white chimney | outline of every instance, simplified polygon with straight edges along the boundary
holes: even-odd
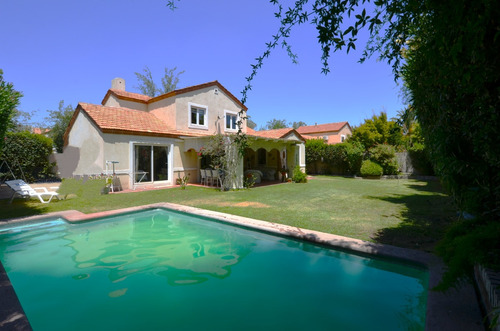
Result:
[[[111,88],[114,89],[125,91],[125,80],[122,78],[116,78],[112,80],[112,84]]]

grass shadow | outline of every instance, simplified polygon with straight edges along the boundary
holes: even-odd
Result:
[[[376,232],[372,238],[375,242],[392,245],[405,248],[416,249],[428,252],[433,252],[434,248],[438,241],[442,239],[446,230],[455,218],[455,209],[451,198],[441,193],[440,186],[428,185],[413,185],[409,184],[410,188],[422,191],[427,191],[428,194],[395,195],[386,197],[374,196],[369,198],[376,199],[404,206],[399,217],[401,221],[396,227],[384,228]]]
[[[8,219],[22,217],[35,216],[44,214],[48,212],[47,207],[43,206],[35,206],[25,200],[20,199],[16,199],[11,203],[9,203],[9,199],[0,200],[0,211],[1,209],[0,218],[0,224],[7,221]]]

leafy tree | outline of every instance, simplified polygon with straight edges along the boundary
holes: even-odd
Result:
[[[322,160],[324,158],[327,145],[322,139],[310,139],[306,140],[305,147],[305,153],[307,172],[312,173],[318,173],[317,162]]]
[[[146,65],[143,70],[144,74],[139,73],[135,71],[135,74],[139,82],[139,85],[135,88],[139,89],[142,94],[147,95],[151,97],[153,97],[159,94],[158,88],[153,79],[152,74],[150,70]]]
[[[64,106],[64,99],[59,102],[58,110],[49,110],[49,115],[46,119],[46,121],[49,125],[50,129],[49,133],[49,137],[51,137],[58,153],[63,153],[64,135],[67,128],[70,122],[74,112],[74,108],[70,105]]]
[[[307,125],[306,123],[302,121],[294,122],[288,122],[284,119],[273,119],[269,121],[268,120],[265,127],[261,127],[260,130],[268,130],[286,128],[291,127],[295,129],[299,128],[298,127]]]
[[[161,80],[163,89],[160,94],[164,94],[174,90],[176,89],[179,82],[179,76],[185,72],[184,70],[177,73],[176,74],[177,67],[172,68],[174,69],[169,69],[165,66],[165,74],[162,78]]]
[[[400,145],[402,137],[400,127],[393,121],[388,121],[386,112],[381,112],[379,116],[373,115],[372,119],[367,119],[358,127],[354,128],[351,136],[348,140],[352,142],[355,141],[361,143],[367,150],[379,144],[383,144]]]
[[[24,131],[25,132],[8,132],[5,137],[6,143],[3,148],[2,153],[5,159],[14,161],[20,165],[21,169],[12,166],[16,178],[23,178],[23,174],[29,182],[42,179],[49,179],[54,177],[52,170],[53,165],[49,161],[49,156],[52,152],[52,140],[45,136]]]
[[[370,155],[370,159],[374,162],[382,166],[383,170],[383,174],[388,175],[396,175],[398,172],[398,164],[396,158],[395,150],[394,146],[386,144],[379,144],[369,150]]]
[[[292,128],[296,129],[302,126],[307,126],[307,124],[306,123],[302,121],[298,121],[298,122],[289,123],[291,124]]]
[[[16,107],[19,105],[19,100],[22,96],[22,94],[14,89],[13,84],[8,82],[4,81],[3,74],[3,70],[0,69],[0,151],[2,150],[5,140],[4,141],[5,135],[9,127],[12,123],[12,117],[14,116]]]
[[[16,132],[31,131],[34,125],[31,121],[33,115],[32,112],[27,112],[16,109],[15,109],[13,114],[9,131],[14,132]]]
[[[150,70],[146,65],[143,70],[143,74],[136,72],[135,73],[138,80],[139,84],[136,88],[139,89],[142,94],[152,97],[159,95],[165,94],[176,89],[179,82],[179,76],[186,71],[176,72],[177,68],[169,69],[165,66],[165,73],[161,80],[162,87],[158,87],[154,81]]]
[[[279,129],[283,128],[287,128],[287,123],[285,119],[273,119],[269,121],[267,121],[265,128],[266,130]]]

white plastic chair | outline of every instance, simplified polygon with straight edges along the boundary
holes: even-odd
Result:
[[[41,203],[49,203],[55,197],[60,200],[58,193],[53,191],[49,191],[44,187],[37,188],[33,188],[27,184],[22,180],[13,180],[4,182],[14,191],[9,203],[12,203],[13,199],[17,196],[24,198],[28,198],[37,197]],[[44,200],[42,197],[47,196],[49,200]]]

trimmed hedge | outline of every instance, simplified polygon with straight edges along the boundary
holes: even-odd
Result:
[[[383,170],[382,166],[375,162],[369,160],[365,160],[362,164],[360,171],[361,172],[361,176],[380,176],[383,174]]]
[[[314,139],[306,141],[306,162],[307,172],[316,174],[319,173],[333,174],[352,175],[358,174],[360,169],[364,154],[364,150],[363,146],[356,142],[352,143],[345,142],[340,144],[330,145],[326,144],[322,139]]]

